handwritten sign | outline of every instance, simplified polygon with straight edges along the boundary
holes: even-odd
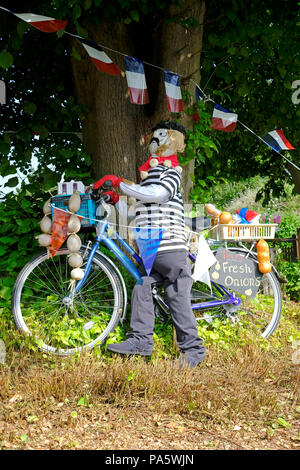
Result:
[[[258,265],[249,257],[244,256],[241,254],[220,247],[215,255],[217,260],[217,262],[210,268],[210,276],[211,280],[231,290],[238,292],[252,298],[256,296],[263,274],[258,270]]]

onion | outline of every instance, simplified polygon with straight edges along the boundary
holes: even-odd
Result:
[[[70,198],[68,203],[68,207],[70,212],[75,213],[79,211],[81,204],[81,200],[79,191],[75,191]]]
[[[52,210],[51,203],[51,199],[48,199],[45,203],[43,207],[43,211],[45,215],[47,215],[51,214]]]
[[[219,217],[219,223],[222,224],[228,224],[232,222],[232,217],[231,213],[227,212],[221,212],[220,216]]]
[[[76,233],[80,230],[81,222],[80,224],[80,219],[74,214],[72,214],[68,222],[68,230],[72,233]]]
[[[261,251],[257,253],[257,259],[259,262],[260,263],[267,262],[271,261],[270,260],[269,252],[267,251]]]
[[[80,237],[76,234],[72,234],[68,237],[67,242],[67,247],[68,249],[71,253],[79,251],[79,250],[81,247],[81,241]]]
[[[74,280],[80,280],[82,279],[84,275],[84,271],[80,268],[76,268],[71,271],[71,278]]]
[[[83,263],[83,259],[80,254],[76,253],[72,253],[69,257],[68,261],[70,266],[74,268],[79,268]]]
[[[269,250],[269,246],[267,242],[263,239],[260,239],[257,243],[256,245],[257,251],[259,250],[263,251],[262,250],[266,251]]]
[[[40,220],[40,225],[41,231],[47,234],[51,233],[52,229],[52,221],[49,217],[45,215],[41,221]]]
[[[40,246],[44,246],[45,247],[50,245],[51,243],[51,235],[44,233],[42,234],[41,234],[36,238],[38,238],[38,242]]]
[[[271,271],[272,267],[270,262],[263,262],[258,264],[259,271],[264,274],[265,274]]]

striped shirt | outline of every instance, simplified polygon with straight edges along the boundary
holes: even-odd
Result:
[[[162,240],[157,252],[167,252],[183,250],[188,250],[186,239],[183,200],[179,190],[181,181],[181,176],[174,168],[166,169],[164,165],[159,165],[154,168],[149,169],[148,175],[140,184],[140,186],[147,186],[151,184],[159,185],[168,190],[170,197],[168,201],[164,203],[149,203],[138,201],[135,207],[135,225],[138,227],[144,227],[163,228]]]

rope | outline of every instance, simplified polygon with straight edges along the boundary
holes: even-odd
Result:
[[[156,228],[161,228],[163,229],[165,227],[142,226],[144,227],[114,223],[115,222],[105,221],[101,220],[83,216],[80,215],[81,218],[94,222],[103,224],[107,222],[110,224],[108,225],[113,225],[117,227],[120,227],[132,229],[148,229],[150,230]],[[51,205],[52,206],[54,210],[55,209],[65,213],[72,214],[74,214],[69,211],[56,207],[53,202]],[[189,233],[199,235],[199,232],[194,232],[196,231],[189,230],[188,234]],[[204,229],[206,230],[210,230],[213,228],[217,227],[217,225],[215,226],[210,228]]]
[[[209,101],[215,104],[217,103],[209,96],[205,94],[205,93],[195,81],[189,77],[173,72],[170,72],[177,75],[182,78],[191,82],[199,89],[202,94],[203,99],[205,102]],[[123,56],[124,57],[128,57],[128,55],[124,53],[114,49],[108,47],[104,45],[95,43],[96,44],[103,49],[105,49],[112,52]],[[300,168],[290,160],[278,151],[271,147],[274,151],[289,163],[296,169],[300,172]],[[242,122],[238,120],[241,125],[250,132],[263,142],[264,144],[269,146],[265,141],[252,130]],[[64,33],[75,38],[85,41],[86,39],[78,35],[73,34],[68,32],[69,31],[64,31]],[[160,70],[164,71],[164,68],[148,62],[142,61],[143,63]],[[7,8],[0,6],[0,9],[10,13],[15,14]],[[218,65],[226,60],[226,56]],[[210,77],[207,83],[208,83],[211,77]],[[208,85],[206,84],[204,88]]]

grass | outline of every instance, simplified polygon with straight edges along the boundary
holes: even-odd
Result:
[[[139,358],[125,358],[105,352],[105,347],[77,357],[61,358],[43,355],[35,351],[30,351],[25,343],[13,341],[8,347],[7,363],[0,366],[0,449],[287,449],[296,449],[300,443],[297,425],[300,409],[298,398],[299,368],[295,360],[295,348],[298,332],[300,305],[286,301],[283,316],[278,329],[269,340],[254,337],[245,330],[239,329],[232,337],[227,335],[228,345],[222,335],[212,337],[201,328],[207,348],[207,359],[195,369],[177,369],[176,364],[177,351],[169,334],[169,341],[162,341],[163,328],[159,324],[155,337],[155,352],[151,359]]]

